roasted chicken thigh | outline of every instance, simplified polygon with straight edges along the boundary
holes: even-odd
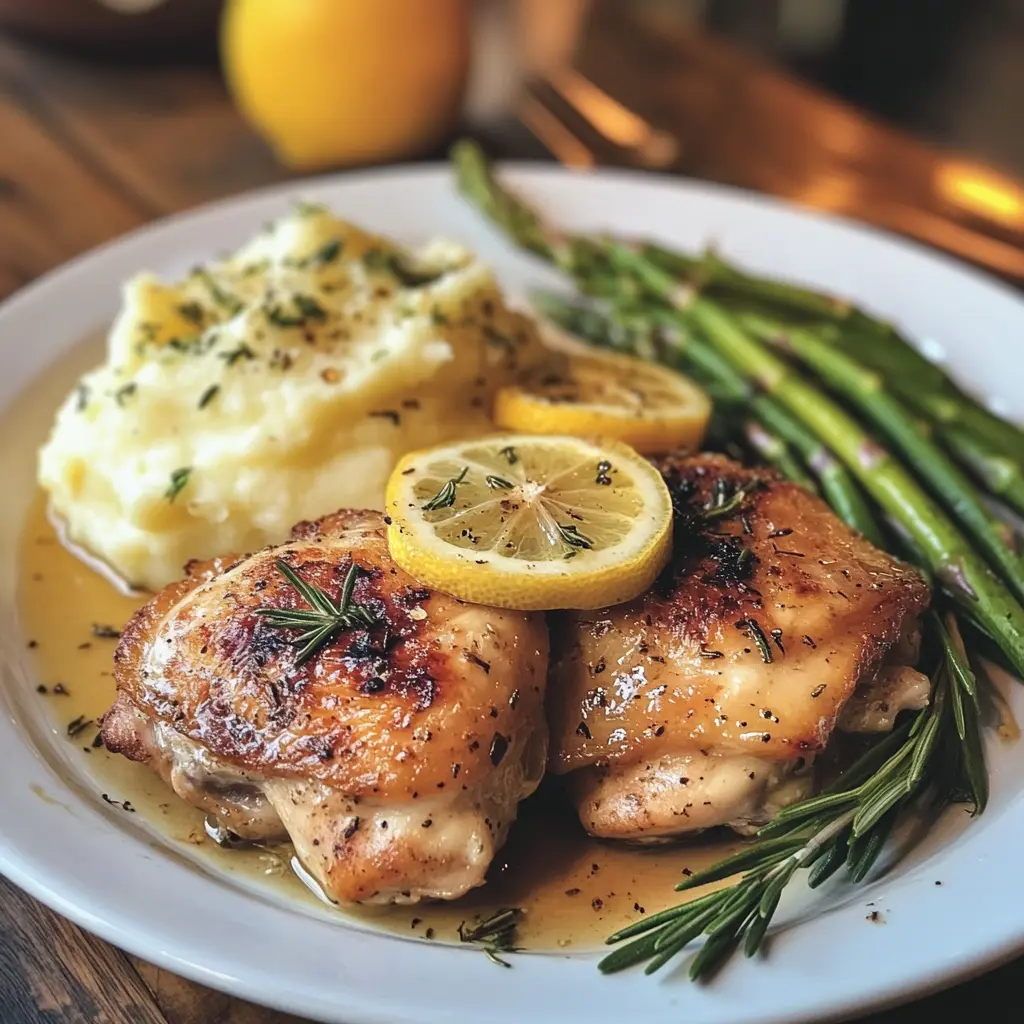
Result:
[[[553,650],[548,702],[552,732],[551,770],[567,774],[585,829],[599,836],[646,841],[726,823],[742,831],[770,818],[778,807],[806,795],[810,782],[808,767],[840,722],[854,731],[889,728],[901,707],[921,707],[929,698],[928,680],[915,671],[919,615],[928,603],[928,590],[919,576],[845,526],[818,497],[764,469],[747,469],[721,456],[669,457],[660,464],[676,505],[676,535],[673,559],[655,588],[631,602],[597,612],[567,612],[552,624]],[[850,703],[859,686],[865,697]]]
[[[248,839],[291,838],[301,859],[331,898],[341,901],[412,902],[422,898],[452,899],[480,884],[516,813],[518,803],[536,788],[544,769],[548,733],[542,708],[549,642],[543,616],[471,605],[421,587],[388,557],[382,516],[375,512],[341,512],[295,528],[291,542],[242,558],[227,558],[189,565],[187,578],[164,589],[127,625],[114,658],[118,697],[102,723],[106,747],[152,766],[182,798],[208,812],[216,826]],[[360,623],[337,631],[308,661],[299,657],[295,632],[275,624],[267,609],[309,609],[302,596],[279,567],[281,559],[304,581],[321,588],[335,603],[353,562],[359,569],[351,599],[369,611],[372,624]]]

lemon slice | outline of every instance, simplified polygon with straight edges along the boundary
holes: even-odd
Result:
[[[508,434],[455,443],[409,454],[399,462],[387,486],[388,543],[393,560],[423,584],[475,603],[525,610],[600,607],[629,600],[650,586],[670,556],[672,512],[670,495],[659,472],[630,446],[611,440],[588,440],[575,437]]]
[[[644,452],[667,452],[682,447],[699,447],[712,409],[707,395],[691,380],[675,371],[631,357],[618,355],[574,354],[523,377],[519,384],[501,388],[495,397],[494,418],[499,427],[537,434],[576,434],[616,438]]]

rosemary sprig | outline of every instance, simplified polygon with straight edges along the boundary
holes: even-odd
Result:
[[[929,792],[941,803],[968,802],[981,814],[987,801],[987,775],[981,743],[975,679],[960,644],[954,619],[945,624],[933,613],[929,623],[939,650],[930,705],[878,742],[820,795],[785,808],[762,830],[753,845],[678,884],[677,890],[688,890],[743,874],[729,886],[640,920],[607,938],[610,944],[632,939],[605,957],[598,967],[607,974],[646,961],[646,974],[657,971],[701,934],[706,941],[689,965],[691,979],[708,978],[740,944],[748,957],[761,947],[783,891],[800,869],[810,868],[806,883],[815,888],[845,865],[851,882],[861,882],[874,866],[902,810]]]
[[[293,642],[299,649],[295,659],[296,666],[301,666],[314,656],[343,630],[360,626],[367,628],[374,626],[378,620],[374,612],[366,606],[356,602],[353,597],[354,587],[360,571],[359,566],[353,561],[344,579],[337,605],[323,589],[305,580],[283,559],[277,558],[274,565],[308,605],[309,609],[293,609],[261,608],[255,613],[266,618],[269,624],[279,629],[299,629],[303,631]]]
[[[497,954],[502,953],[516,952],[518,948],[515,944],[517,926],[523,915],[521,908],[506,908],[498,911],[490,917],[470,927],[463,920],[457,928],[460,942],[480,944],[489,960],[497,965],[509,968],[510,964]]]
[[[425,511],[431,511],[453,506],[456,499],[456,486],[463,482],[468,472],[469,467],[465,465],[457,476],[449,479],[434,496],[420,507]]]

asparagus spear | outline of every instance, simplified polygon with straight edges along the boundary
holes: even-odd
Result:
[[[859,314],[843,327],[831,323],[820,335],[885,377],[888,387],[910,407],[942,429],[955,430],[963,436],[969,436],[995,456],[1011,460],[1024,476],[1024,432],[993,414],[961,391],[939,366],[929,361],[892,328]]]
[[[786,478],[812,492],[817,491],[814,482],[808,475],[791,449],[781,437],[765,429],[756,419],[748,419],[742,424],[743,435],[752,448],[764,461],[773,466]]]
[[[458,188],[470,201],[516,240],[517,244],[548,260],[555,260],[555,246],[553,240],[533,210],[505,190],[496,187],[486,158],[476,142],[468,138],[455,142],[450,152],[451,161],[455,169]]]
[[[707,249],[699,258],[689,257],[649,243],[641,251],[655,264],[676,276],[683,277],[711,293],[759,300],[788,311],[832,318],[845,319],[851,312],[850,304],[843,300],[786,283],[751,276],[743,273],[723,260],[711,249]]]
[[[736,321],[758,338],[795,355],[861,411],[889,439],[939,496],[995,567],[1019,599],[1024,600],[1024,564],[1003,540],[1003,526],[975,496],[975,488],[938,446],[921,433],[913,417],[886,390],[882,378],[841,351],[831,346],[810,329],[791,327],[758,314],[743,314]]]
[[[994,451],[981,439],[960,426],[940,426],[937,431],[942,442],[964,467],[992,494],[1003,501],[1020,514],[1024,516],[1024,473],[1016,461]]]
[[[650,244],[642,252],[658,266],[725,300],[739,299],[767,305],[780,314],[825,317],[838,329],[830,336],[869,367],[885,374],[889,386],[904,400],[937,423],[954,429],[990,449],[992,454],[1015,461],[1024,475],[1024,431],[997,417],[967,395],[935,364],[928,360],[890,325],[878,320],[838,298],[792,285],[746,274],[722,260],[716,253],[708,252],[701,258],[688,257]]]

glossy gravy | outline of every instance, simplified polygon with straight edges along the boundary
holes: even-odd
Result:
[[[293,854],[289,846],[223,849],[206,835],[202,814],[179,800],[150,770],[98,747],[97,721],[113,700],[112,656],[119,629],[145,598],[127,596],[65,548],[46,515],[44,498],[40,494],[25,525],[19,550],[19,613],[41,682],[39,699],[48,703],[59,732],[102,783],[102,795],[116,810],[141,815],[181,851],[215,869],[306,901],[313,898],[291,867]],[[524,805],[509,841],[493,865],[488,884],[454,903],[395,908],[367,908],[338,910],[378,927],[430,939],[456,941],[458,923],[488,916],[503,907],[521,907],[525,912],[516,940],[524,947],[535,949],[593,948],[618,927],[680,901],[673,887],[689,871],[695,871],[726,855],[736,844],[718,841],[641,850],[587,838],[553,779]]]

